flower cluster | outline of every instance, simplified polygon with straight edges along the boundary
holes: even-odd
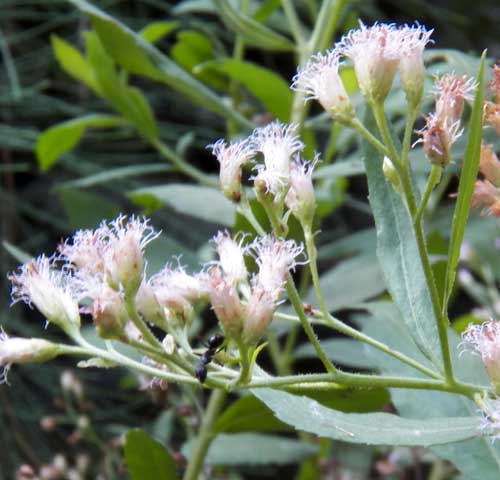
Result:
[[[427,116],[425,127],[418,132],[422,136],[419,141],[423,143],[424,152],[431,163],[443,167],[447,166],[451,159],[451,147],[462,134],[461,119],[466,100],[472,100],[472,93],[476,87],[475,81],[465,75],[460,77],[453,74],[447,74],[437,79],[435,83],[435,111]]]
[[[360,21],[360,28],[349,32],[327,53],[314,55],[305,66],[299,69],[293,80],[292,88],[305,94],[307,99],[315,99],[337,120],[347,124],[354,115],[354,110],[339,72],[343,58],[349,58],[353,63],[360,90],[370,103],[383,102],[390,90],[396,73],[399,69],[402,85],[411,106],[415,108],[419,103],[422,95],[425,71],[423,60],[423,52],[433,32],[419,25],[398,27],[393,24],[375,24],[369,28]]]
[[[176,350],[176,341],[185,346],[186,332],[194,316],[196,304],[210,302],[227,336],[239,343],[254,346],[262,336],[280,302],[287,274],[296,264],[303,247],[293,242],[266,236],[244,245],[245,236],[233,238],[226,232],[220,232],[213,238],[218,259],[203,266],[198,273],[191,274],[180,264],[167,263],[163,269],[147,278],[144,251],[147,244],[158,236],[146,219],[119,217],[110,223],[104,222],[95,230],[83,230],[76,232],[72,239],[61,244],[56,255],[49,257],[42,256],[22,266],[19,271],[10,276],[14,302],[21,300],[36,307],[48,321],[57,325],[79,342],[80,313],[90,314],[101,338],[114,339],[133,344],[142,343],[148,324],[161,328],[167,334],[160,346],[166,355],[172,355]],[[41,339],[10,338],[3,331],[0,335],[0,366],[4,367],[4,377],[12,363],[34,362],[47,360],[61,353],[59,346]],[[254,260],[258,272],[250,276],[245,260]],[[262,150],[270,148],[263,140]]]
[[[472,206],[482,208],[484,213],[496,217],[500,217],[500,162],[491,145],[482,144],[481,148],[480,163],[479,168],[482,178],[477,180],[475,184],[472,200]],[[483,125],[492,127],[499,136],[500,134],[500,65],[493,66],[493,79],[489,85],[495,101],[486,101],[484,106]]]
[[[312,171],[318,160],[317,158],[312,162],[306,162],[301,157],[304,146],[299,137],[296,124],[286,125],[276,121],[263,127],[257,128],[248,138],[227,144],[222,139],[209,146],[220,164],[220,184],[223,192],[230,200],[239,201],[242,194],[241,180],[242,174],[242,169],[245,164],[253,163],[256,174],[251,178],[258,194],[265,195],[272,200],[275,205],[281,205],[286,204],[291,211],[302,222],[308,223],[312,222],[315,208],[315,201],[312,183]],[[262,161],[257,161],[258,156],[262,156]]]
[[[274,312],[280,301],[288,272],[294,269],[297,263],[297,257],[302,254],[303,248],[291,240],[276,239],[272,235],[259,238],[244,247],[242,238],[232,238],[226,233],[219,233],[214,239],[215,248],[219,260],[214,262],[207,268],[209,291],[212,306],[227,336],[251,345],[257,343],[272,319]],[[245,257],[252,257],[259,268],[254,275],[249,275],[246,266]]]

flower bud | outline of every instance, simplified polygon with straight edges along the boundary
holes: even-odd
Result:
[[[61,373],[60,382],[62,390],[71,394],[77,399],[80,400],[84,398],[84,392],[83,387],[81,382],[75,374],[70,370],[66,370]]]
[[[208,273],[208,277],[209,293],[212,307],[224,331],[225,335],[234,339],[240,339],[243,328],[243,323],[245,315],[245,308],[240,298],[234,282],[227,281],[219,267],[212,267]]]
[[[318,159],[317,157],[312,163],[296,161],[293,162],[290,169],[290,188],[285,199],[285,203],[295,217],[304,225],[310,225],[312,224],[316,208],[316,202],[314,190],[314,186],[312,180],[312,174]]]
[[[432,164],[444,168],[451,162],[451,148],[453,144],[461,135],[463,131],[460,129],[460,125],[458,121],[451,124],[446,122],[442,122],[436,114],[429,114],[427,118],[426,126],[418,132],[422,137],[423,149],[426,156]]]
[[[437,79],[434,88],[436,117],[438,118],[441,124],[452,124],[460,122],[466,100],[471,101],[473,98],[472,92],[476,89],[477,85],[473,78],[469,78],[465,75],[458,77],[453,74],[447,74]]]
[[[386,156],[384,156],[383,165],[383,171],[384,175],[389,181],[397,192],[401,194],[402,190],[401,182],[398,174],[391,160]]]
[[[242,166],[250,161],[254,157],[256,152],[248,140],[243,140],[234,142],[227,144],[222,139],[206,147],[212,149],[212,153],[216,156],[220,166],[220,183],[222,191],[227,198],[235,202],[239,201],[241,197],[241,184]]]
[[[124,330],[128,317],[122,295],[114,290],[106,284],[103,284],[103,288],[100,295],[94,299],[93,309],[92,313],[97,332],[100,337],[107,339],[123,339]]]
[[[500,105],[487,101],[484,106],[483,123],[489,125],[494,128],[497,134],[500,135]]]
[[[12,283],[12,294],[13,302],[22,301],[29,305],[33,305],[46,317],[47,321],[57,325],[66,332],[70,334],[80,327],[80,318],[78,305],[74,299],[70,287],[70,277],[68,273],[59,271],[53,269],[54,260],[43,255],[21,266],[19,273],[10,274],[9,278]]]
[[[164,308],[160,305],[150,282],[146,282],[143,280],[136,295],[136,305],[137,309],[144,319],[148,322],[164,330],[167,329],[166,317],[164,312]]]
[[[483,208],[485,213],[496,217],[500,217],[500,188],[495,187],[494,185],[487,180],[483,181],[479,180],[475,182],[471,205],[476,208],[481,207]]]
[[[463,334],[461,345],[475,353],[479,354],[484,364],[493,386],[500,394],[500,323],[491,319],[481,325],[470,325]]]
[[[262,288],[257,287],[252,290],[252,294],[248,302],[243,330],[243,340],[246,345],[255,345],[263,335],[272,320],[277,304],[277,299],[275,293],[263,290]]]
[[[219,232],[213,239],[217,253],[219,257],[217,264],[222,270],[227,280],[237,283],[247,281],[248,273],[245,262],[244,255],[245,250],[242,244],[243,238],[238,241],[234,239],[226,232]]]
[[[292,157],[303,150],[304,146],[297,134],[297,124],[285,125],[276,121],[264,127],[259,128],[254,131],[252,135],[252,143],[256,151],[261,152],[264,158],[264,165],[256,165],[257,175],[254,177],[256,189],[271,194],[274,198],[275,203],[279,203],[283,201],[289,187],[290,181],[290,165]]]
[[[497,156],[489,145],[482,144],[481,148],[480,161],[480,165],[479,167],[480,171],[488,181],[496,187],[500,187],[500,161]]]
[[[5,332],[0,331],[0,366],[4,368],[0,384],[7,380],[6,377],[11,365],[15,363],[35,363],[48,361],[54,358],[59,354],[60,350],[58,345],[42,339],[32,338],[9,337]]]
[[[335,49],[352,60],[360,89],[363,95],[371,102],[383,102],[390,91],[399,63],[402,44],[399,32],[392,24],[375,24],[368,28],[360,21],[360,29],[351,31],[336,45]]]
[[[107,247],[104,256],[106,275],[109,284],[116,290],[122,287],[127,292],[135,292],[141,284],[144,266],[144,250],[147,244],[159,235],[148,225],[148,221],[133,217],[127,222],[126,216],[120,216],[111,223],[112,227],[109,236]]]
[[[399,30],[402,46],[400,54],[399,71],[402,85],[407,98],[408,104],[413,108],[419,105],[423,91],[425,75],[425,69],[423,57],[423,52],[426,45],[430,40],[433,30],[427,31],[422,25],[416,25],[411,27],[405,26]]]
[[[319,53],[311,57],[309,61],[303,69],[299,69],[293,80],[292,89],[307,94],[306,100],[313,99],[317,100],[328,113],[335,119],[341,122],[348,122],[355,114],[354,110],[339,73],[340,59],[340,53],[336,49],[323,54]]]

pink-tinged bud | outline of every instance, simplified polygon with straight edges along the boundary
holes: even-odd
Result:
[[[461,346],[477,354],[481,357],[491,381],[497,392],[500,392],[500,323],[491,319],[481,325],[470,325],[462,336]]]
[[[243,330],[243,340],[246,345],[254,345],[260,340],[272,320],[277,304],[277,299],[274,293],[265,291],[258,287],[253,289],[248,302]]]
[[[267,292],[274,293],[277,300],[283,288],[287,274],[294,269],[298,262],[295,259],[303,253],[303,245],[298,245],[292,240],[277,239],[272,236],[267,236],[256,239],[251,246],[251,249],[258,266],[258,272],[252,279],[252,286]]]
[[[94,323],[99,336],[106,339],[123,339],[124,331],[128,318],[122,294],[118,293],[106,284],[103,284],[100,294],[94,298],[92,313]]]
[[[247,280],[248,272],[246,267],[244,255],[245,251],[243,244],[244,237],[242,237],[238,240],[232,238],[228,232],[219,232],[213,239],[219,259],[216,263],[222,270],[227,280],[235,283],[239,283]]]
[[[297,133],[297,125],[293,124],[289,125],[285,125],[276,121],[262,128],[258,128],[252,133],[251,141],[256,151],[261,152],[264,158],[264,165],[261,164],[256,166],[257,174],[254,178],[257,188],[273,195],[276,202],[282,201],[288,190],[290,179],[290,164],[291,160],[295,155],[303,150],[304,144],[301,142]],[[259,183],[262,187],[258,187]]]
[[[80,328],[80,318],[78,305],[74,299],[70,287],[70,278],[69,273],[60,271],[54,269],[54,259],[42,256],[21,266],[19,273],[10,274],[9,278],[12,283],[12,294],[13,302],[22,301],[31,306],[33,305],[45,316],[48,321],[57,325],[67,333],[71,333]]]
[[[235,202],[239,201],[241,197],[241,186],[242,166],[252,160],[256,153],[254,149],[248,140],[235,141],[227,144],[222,139],[206,147],[212,149],[212,152],[216,157],[220,165],[220,174],[219,178],[222,191],[227,198]]]
[[[420,102],[423,91],[425,75],[425,69],[423,55],[425,47],[430,41],[433,30],[427,31],[424,26],[418,25],[412,26],[405,26],[399,29],[401,45],[399,71],[402,85],[406,95],[409,105],[416,107]]]
[[[458,120],[453,123],[444,122],[437,114],[433,113],[426,116],[426,126],[418,132],[422,137],[418,142],[423,143],[423,149],[425,154],[431,163],[444,168],[451,162],[451,148],[458,138],[462,135],[463,131]]]
[[[478,179],[475,183],[472,199],[472,207],[477,208],[483,208],[484,213],[491,216],[500,217],[500,188],[496,187],[487,180],[482,181]]]
[[[199,301],[205,301],[208,297],[208,293],[206,283],[200,275],[190,275],[180,265],[173,269],[170,265],[166,265],[162,270],[150,278],[149,283],[153,291],[160,306],[167,315],[167,321],[181,320],[186,322],[190,321],[193,309],[192,304]]]
[[[0,383],[7,383],[7,374],[12,364],[19,363],[35,363],[48,361],[56,357],[59,353],[59,345],[46,341],[42,339],[32,338],[9,337],[3,330],[0,330],[0,366],[4,368],[1,376],[0,374]]]
[[[400,32],[392,25],[376,24],[368,28],[360,21],[360,29],[349,31],[334,48],[339,52],[352,60],[360,89],[363,95],[371,102],[379,102],[384,101],[390,90],[399,64],[402,45]]]
[[[295,217],[304,225],[311,225],[313,220],[316,208],[316,202],[312,178],[312,174],[315,166],[318,161],[318,156],[313,162],[295,161],[291,164],[290,173],[290,188],[285,199],[285,203]]]
[[[146,282],[143,280],[136,295],[136,299],[135,300],[137,309],[141,315],[147,322],[165,330],[167,328],[166,319],[164,308],[160,305],[150,282]]]
[[[306,100],[313,99],[317,100],[327,112],[331,114],[334,119],[343,122],[348,122],[355,114],[354,110],[339,73],[340,59],[339,51],[333,50],[323,54],[319,53],[311,57],[309,61],[303,69],[299,69],[293,80],[292,89],[307,94]]]
[[[245,307],[242,303],[234,282],[227,281],[219,267],[212,267],[208,273],[208,280],[210,300],[214,311],[226,335],[234,339],[240,339],[243,328],[243,323],[245,316]]]
[[[144,265],[144,250],[147,244],[158,236],[159,234],[152,229],[147,220],[141,220],[132,216],[127,222],[127,217],[121,216],[112,222],[107,246],[104,256],[105,269],[108,282],[113,288],[118,289],[122,287],[126,292],[130,291],[134,292],[138,289],[142,280]]]
[[[492,149],[490,145],[482,144],[481,148],[480,163],[479,167],[480,171],[488,181],[492,183],[495,187],[500,187],[500,161],[497,156]]]
[[[485,125],[489,125],[494,128],[497,134],[500,135],[500,105],[487,101],[484,106],[483,122]]]
[[[434,88],[434,94],[436,99],[435,104],[435,114],[442,124],[452,124],[460,122],[466,100],[471,101],[477,85],[473,78],[469,78],[465,75],[458,77],[453,74],[447,74],[437,79]]]

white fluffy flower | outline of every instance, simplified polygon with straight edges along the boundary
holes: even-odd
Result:
[[[12,283],[12,294],[13,304],[21,300],[31,306],[34,305],[46,318],[50,322],[54,323],[67,332],[72,331],[80,327],[80,319],[78,305],[74,298],[70,286],[70,273],[66,271],[59,271],[54,268],[54,259],[43,255],[21,266],[19,272],[11,274],[9,278]]]
[[[303,69],[299,69],[293,80],[292,89],[307,94],[306,99],[316,99],[333,118],[340,120],[347,120],[354,116],[354,110],[339,73],[340,59],[340,54],[338,50],[333,50],[323,54],[319,53],[311,57]]]

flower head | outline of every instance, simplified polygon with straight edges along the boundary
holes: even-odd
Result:
[[[180,264],[175,267],[167,264],[162,270],[151,277],[148,282],[153,292],[160,307],[169,314],[168,317],[173,320],[173,317],[182,319],[186,322],[190,322],[192,310],[192,304],[206,298],[208,294],[208,290],[205,282],[201,275],[191,275],[187,273],[184,267]]]
[[[221,188],[225,196],[233,201],[238,202],[241,197],[241,174],[242,166],[252,160],[256,153],[254,149],[247,139],[233,142],[228,144],[222,139],[206,147],[212,149],[212,152],[216,157],[220,165],[220,182]]]
[[[240,339],[243,328],[243,324],[246,314],[245,306],[241,300],[236,285],[226,277],[220,267],[216,266],[209,269],[207,281],[209,289],[210,300],[214,311],[227,336],[236,339]]]
[[[247,280],[248,274],[247,268],[246,268],[244,255],[246,250],[243,244],[244,236],[240,236],[239,240],[231,238],[228,232],[219,232],[213,239],[219,259],[217,263],[222,270],[226,278],[231,282],[238,283]]]
[[[482,144],[481,149],[480,160],[480,164],[479,168],[481,173],[485,178],[487,180],[497,187],[500,187],[500,161],[495,153],[492,149],[490,145]]]
[[[441,118],[435,113],[431,113],[426,118],[426,126],[417,132],[422,136],[418,142],[423,143],[423,149],[425,154],[431,163],[443,167],[447,166],[451,160],[451,147],[462,134],[464,129],[461,129],[459,121],[452,122],[443,122]]]
[[[375,24],[368,28],[360,21],[360,29],[352,30],[334,47],[339,52],[352,60],[361,92],[371,102],[383,101],[389,92],[399,64],[402,44],[401,36],[397,28],[392,24]]]
[[[354,110],[339,73],[340,59],[340,53],[336,49],[323,54],[319,53],[311,57],[309,61],[303,69],[299,69],[293,80],[292,89],[307,94],[306,100],[315,98],[332,117],[338,120],[348,120],[354,116]]]
[[[312,178],[312,174],[315,166],[319,161],[318,156],[311,162],[301,161],[297,159],[291,164],[290,173],[290,188],[285,199],[285,203],[295,217],[305,224],[309,225],[312,223],[316,207],[316,203]]]
[[[0,367],[3,367],[3,371],[0,377],[0,383],[6,383],[8,371],[13,363],[27,363],[42,362],[50,360],[58,355],[59,351],[59,347],[55,344],[42,339],[32,338],[9,337],[4,331],[0,329]]]
[[[67,332],[71,332],[80,327],[80,319],[78,307],[70,287],[70,273],[66,271],[59,271],[54,268],[54,259],[43,255],[21,266],[19,272],[11,274],[9,278],[12,283],[12,292],[13,304],[21,300],[31,306],[33,305],[45,316],[48,321],[57,325]]]
[[[303,252],[303,245],[297,245],[294,240],[277,239],[269,235],[258,239],[252,244],[251,248],[258,267],[258,271],[252,279],[252,288],[257,287],[270,293],[277,302],[285,284],[287,274],[298,264],[297,259]]]
[[[496,217],[500,217],[500,189],[487,180],[477,180],[475,183],[472,199],[472,207],[477,208],[481,207],[484,209],[484,213]]]
[[[464,107],[465,101],[471,101],[473,97],[472,93],[476,90],[477,84],[474,79],[464,75],[459,77],[452,73],[444,75],[436,80],[434,87],[434,93],[436,100],[435,109],[436,115],[442,124],[453,124],[461,119]]]
[[[400,75],[402,85],[410,105],[414,106],[418,105],[421,99],[423,91],[425,75],[425,69],[423,57],[423,53],[426,45],[431,42],[430,38],[434,30],[427,30],[422,26],[417,24],[412,26],[405,25],[398,30],[401,44],[400,59],[398,68]]]
[[[494,386],[498,389],[500,388],[500,322],[491,320],[479,325],[470,325],[462,336],[461,346],[477,354],[481,357],[489,376]]]
[[[252,135],[251,140],[255,150],[262,153],[264,158],[264,165],[260,164],[256,166],[258,174],[254,177],[256,185],[261,184],[266,193],[270,193],[280,200],[285,196],[289,186],[290,164],[291,160],[295,155],[303,150],[304,144],[301,142],[297,133],[297,125],[293,124],[289,125],[285,125],[275,121],[264,127],[256,129]]]

